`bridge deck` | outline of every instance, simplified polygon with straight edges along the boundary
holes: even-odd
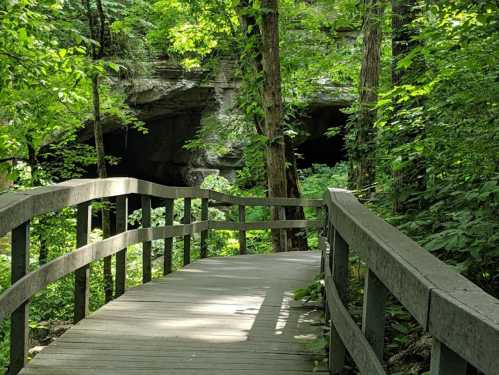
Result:
[[[320,254],[315,252],[291,252],[278,254],[204,259],[159,280],[129,290],[126,294],[105,306],[72,328],[34,358],[21,374],[55,375],[106,374],[188,375],[201,373],[205,375],[285,375],[311,374],[313,370],[313,355],[308,351],[306,343],[314,337],[320,328],[310,323],[317,320],[317,313],[292,300],[292,291],[296,288],[306,286],[319,271]]]

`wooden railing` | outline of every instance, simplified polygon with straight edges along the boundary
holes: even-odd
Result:
[[[172,250],[174,237],[183,237],[184,252],[183,259],[184,265],[190,264],[191,255],[191,235],[200,232],[200,258],[208,257],[208,231],[220,229],[239,231],[240,254],[246,253],[246,230],[256,230],[302,228],[321,228],[321,223],[316,220],[286,220],[282,208],[279,221],[245,222],[245,206],[271,206],[283,208],[290,206],[315,207],[319,209],[324,205],[321,199],[289,199],[245,198],[230,196],[213,191],[196,188],[167,187],[149,182],[130,178],[111,178],[92,180],[73,180],[56,185],[20,192],[10,193],[0,196],[0,237],[12,231],[12,285],[0,295],[0,322],[10,316],[11,325],[9,374],[17,374],[26,364],[28,349],[28,315],[30,298],[53,282],[71,273],[75,273],[74,318],[75,323],[86,317],[89,311],[89,266],[92,262],[115,255],[115,293],[118,297],[126,291],[127,255],[127,246],[143,242],[143,282],[150,282],[152,275],[152,240],[164,239],[164,251],[163,274],[172,272]],[[30,221],[33,217],[72,206],[77,206],[76,250],[55,259],[33,271],[29,272],[29,237]],[[91,227],[91,204],[94,199],[116,197],[116,235],[94,243],[89,243]],[[209,220],[208,209],[209,201],[239,206],[239,222],[215,221]],[[142,228],[128,231],[128,197],[133,194],[140,195],[142,207]],[[165,207],[165,227],[151,227],[151,198],[163,199]],[[184,224],[173,226],[174,210],[174,199],[184,198]],[[201,221],[191,222],[191,199],[201,199]]]
[[[322,200],[276,198],[240,198],[202,189],[169,187],[130,178],[72,180],[61,184],[0,196],[0,237],[12,231],[12,285],[0,297],[0,322],[9,317],[11,322],[10,374],[17,374],[26,362],[28,347],[28,318],[29,300],[49,284],[71,273],[75,273],[74,321],[87,317],[89,296],[89,266],[92,262],[115,255],[115,293],[117,297],[126,291],[127,246],[143,242],[143,282],[150,282],[152,273],[151,240],[164,239],[163,274],[172,272],[172,237],[184,237],[184,264],[189,264],[191,253],[191,235],[200,233],[200,258],[208,257],[208,231],[220,229],[239,231],[240,254],[246,253],[246,231],[255,229],[324,228],[320,241],[325,282],[327,318],[331,326],[330,373],[339,373],[343,368],[347,350],[363,374],[383,374],[384,318],[384,302],[388,293],[392,294],[433,337],[431,374],[465,375],[468,362],[487,375],[499,374],[499,302],[437,259],[400,232],[366,209],[347,191],[330,189]],[[30,221],[33,217],[71,206],[77,207],[77,249],[29,272],[29,235]],[[366,264],[362,329],[357,326],[347,310],[349,257],[349,248],[354,249]],[[320,210],[325,205],[327,209],[326,221],[286,220],[283,208],[279,221],[245,222],[245,206],[285,207],[290,206],[314,207]],[[91,224],[91,203],[94,199],[116,197],[116,235],[94,243],[88,243]],[[239,222],[209,221],[208,208],[210,201],[239,206]],[[128,230],[128,197],[133,194],[141,196],[142,212],[142,228]],[[151,198],[163,199],[165,207],[165,227],[151,227]],[[173,225],[173,201],[184,198],[184,225]],[[191,199],[201,199],[201,221],[190,222]]]
[[[327,318],[330,324],[329,367],[332,374],[340,373],[344,367],[345,355],[347,350],[362,374],[370,375],[385,374],[383,363],[385,314],[384,303],[389,292],[406,308],[415,319],[433,338],[431,365],[431,375],[466,375],[468,363],[487,375],[499,375],[499,301],[486,293],[462,276],[452,270],[409,238],[362,206],[349,191],[330,189],[323,197],[328,210],[324,236],[321,236],[322,268],[324,272]],[[349,249],[355,250],[367,267],[365,278],[362,323],[362,328],[358,327],[347,310],[349,257]]]

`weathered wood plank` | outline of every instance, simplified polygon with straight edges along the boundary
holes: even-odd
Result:
[[[258,256],[246,256],[202,259],[166,277],[132,289],[77,324],[36,356],[21,373],[30,375],[121,374],[168,374],[191,375],[195,374],[240,375],[290,375],[313,374],[314,355],[308,351],[306,344],[319,334],[319,328],[312,323],[314,315],[318,320],[319,314],[303,307],[292,298],[293,289],[309,284],[319,270],[319,254],[312,252],[296,252]]]
[[[0,237],[34,216],[57,210],[69,206],[74,206],[87,201],[103,198],[134,194],[146,195],[164,199],[193,198],[207,198],[235,204],[243,204],[247,206],[291,206],[318,207],[323,205],[323,201],[319,199],[265,198],[248,198],[234,197],[211,191],[193,187],[170,187],[132,178],[109,178],[105,179],[77,179],[50,186],[37,188],[23,192],[0,195]]]
[[[388,292],[381,282],[371,270],[367,270],[365,277],[364,292],[362,323],[362,331],[381,363],[383,360],[385,318],[385,313],[384,309],[385,305],[385,301]]]
[[[349,246],[335,229],[331,227],[330,234],[332,237],[333,246],[330,252],[330,257],[332,264],[325,262],[326,274],[331,273],[337,291],[343,304],[347,303],[348,286],[349,256]],[[330,327],[331,329],[329,353],[330,362],[329,365],[333,374],[342,373],[345,361],[345,345],[340,335],[332,317],[328,314],[331,321]],[[336,302],[328,299],[328,308],[331,304]]]
[[[285,220],[283,221],[264,221],[245,223],[244,224],[233,222],[225,221],[209,221],[209,225],[210,229],[215,229],[232,230],[236,231],[241,230],[247,231],[252,230],[285,229],[298,228],[319,228],[321,224],[320,222],[313,220]]]
[[[143,278],[142,276],[143,283],[148,283],[152,278],[152,241],[145,241],[142,245],[142,251],[143,249],[142,258],[142,270]],[[141,196],[142,212],[142,228],[146,229],[151,227],[151,213],[152,215],[151,196]]]
[[[200,247],[200,257],[205,259],[208,255],[208,237],[209,231],[207,230],[203,230],[202,232],[201,230]],[[208,221],[209,219],[209,209],[208,205],[209,201],[207,197],[202,199],[201,212],[201,221]]]
[[[10,358],[9,375],[17,374],[23,367],[27,361],[29,333],[29,303],[26,301],[14,310],[11,317],[10,344]],[[11,239],[12,245],[12,259],[11,280],[13,284],[24,277],[28,273],[29,269],[30,227],[29,220],[13,230]]]
[[[498,353],[499,343],[499,301],[491,296],[482,292],[466,291],[456,291],[451,293],[438,290],[432,290],[431,297],[431,306],[429,314],[429,332],[447,347],[462,357],[485,374],[494,374],[499,368],[499,357]]]
[[[173,245],[174,237],[164,237],[164,254],[163,258],[164,262],[163,267],[163,275],[166,275],[172,272],[172,257]],[[165,204],[165,226],[169,226],[173,225],[174,213],[174,199],[166,199]]]
[[[377,374],[382,375],[386,374],[383,367],[376,354],[363,334],[352,318],[344,305],[340,294],[336,287],[328,267],[328,262],[326,259],[325,285],[331,319],[334,324],[335,330],[341,339],[341,341],[345,347],[363,375],[373,375]],[[335,372],[337,373],[342,370],[335,368]]]
[[[116,262],[115,267],[116,271],[115,284],[115,293],[116,297],[118,297],[125,293],[126,289],[127,271],[127,249],[126,247],[117,252],[116,257]],[[116,233],[122,233],[127,231],[128,227],[128,196],[124,195],[116,198]]]
[[[75,271],[75,283],[74,298],[75,302],[74,313],[74,322],[76,323],[85,318],[89,312],[89,281],[90,273],[89,266],[86,265]],[[92,220],[92,213],[91,202],[85,202],[78,205],[77,212],[77,230],[76,245],[78,249],[88,244],[90,236]]]
[[[329,219],[344,238],[359,254],[362,259],[394,296],[404,305],[420,324],[437,339],[474,366],[486,373],[493,373],[499,366],[499,360],[496,349],[499,345],[499,302],[429,253],[412,240],[365,208],[346,190],[330,189],[324,198],[329,210]]]
[[[247,251],[246,246],[246,231],[244,230],[240,230],[239,233],[239,251],[240,255],[244,255]],[[246,215],[245,206],[243,205],[239,205],[239,223],[243,225],[246,221]]]
[[[184,266],[190,264],[191,252],[191,234],[189,233],[184,235],[183,240],[183,249],[184,247],[183,262]],[[191,223],[191,214],[192,216],[191,207],[191,198],[184,198],[184,213],[183,224],[187,225]]]
[[[443,344],[434,338],[432,346],[431,361],[430,375],[466,375],[467,371],[467,364],[465,360],[464,360],[451,350]]]

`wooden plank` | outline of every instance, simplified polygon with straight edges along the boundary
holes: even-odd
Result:
[[[143,249],[142,258],[143,278],[142,276],[143,283],[148,283],[152,278],[152,241],[145,241],[142,245],[142,251]],[[142,212],[142,228],[146,229],[151,227],[151,212],[152,214],[151,197],[149,196],[141,196]]]
[[[18,307],[28,299],[51,283],[84,266],[96,261],[115,254],[128,246],[142,242],[166,238],[167,237],[177,237],[200,232],[208,228],[208,223],[204,222],[198,222],[187,225],[177,225],[165,227],[157,227],[146,229],[142,229],[130,230],[98,242],[87,245],[71,253],[69,253],[50,262],[25,276],[0,295],[0,321],[10,314]]]
[[[116,271],[115,284],[115,293],[116,297],[118,297],[125,293],[126,289],[127,271],[127,248],[125,247],[116,253],[116,262],[115,267]],[[123,195],[116,198],[116,233],[120,233],[128,231],[128,196]]]
[[[286,198],[253,198],[232,196],[214,191],[209,191],[209,199],[219,202],[227,203],[235,205],[256,206],[262,206],[267,207],[276,206],[293,207],[291,206],[312,207],[320,207],[324,205],[323,199]]]
[[[365,277],[363,310],[362,321],[362,331],[381,363],[383,360],[384,341],[385,313],[384,308],[387,295],[387,290],[381,282],[371,270],[367,270]]]
[[[183,238],[183,246],[184,250],[183,257],[183,262],[184,266],[190,264],[191,241],[191,236],[190,234],[186,234]],[[183,224],[190,224],[191,222],[191,199],[189,198],[184,198],[184,217]]]
[[[286,220],[282,221],[264,221],[245,223],[243,224],[234,222],[224,221],[209,221],[209,225],[210,229],[234,230],[235,231],[243,230],[247,231],[252,230],[284,229],[299,228],[319,228],[321,224],[320,222],[312,220]]]
[[[434,338],[433,340],[431,358],[430,375],[466,375],[467,371],[467,363],[460,357],[441,342]]]
[[[349,246],[333,227],[330,231],[332,238],[333,247],[330,251],[331,264],[326,260],[325,262],[326,274],[331,273],[336,288],[343,304],[347,304],[348,284],[349,258]],[[328,316],[331,321],[330,325],[332,328],[330,334],[330,344],[329,348],[330,368],[333,374],[341,373],[344,367],[346,350],[344,341],[338,338],[341,337],[336,326],[333,318],[328,313]],[[327,298],[329,306],[336,302]]]
[[[75,303],[74,310],[74,324],[85,318],[89,312],[89,281],[90,273],[89,266],[86,265],[75,271],[75,282],[74,299]],[[88,244],[90,236],[92,220],[92,211],[91,202],[85,202],[78,205],[77,212],[77,228],[76,245],[78,249]]]
[[[163,275],[166,275],[172,272],[172,259],[173,241],[174,241],[173,237],[164,237],[164,254],[163,258],[164,262],[163,267]],[[165,226],[172,226],[174,217],[174,199],[165,199]]]
[[[324,204],[322,199],[266,198],[248,198],[234,197],[208,190],[192,187],[169,187],[142,180],[122,177],[122,178],[90,179],[77,179],[50,186],[36,188],[23,192],[10,193],[0,196],[0,237],[35,216],[92,200],[132,194],[146,195],[162,199],[193,198],[207,198],[233,204],[242,204],[248,206],[290,206],[319,207]]]
[[[493,349],[499,345],[499,302],[429,253],[412,240],[362,206],[349,192],[331,188],[324,198],[330,213],[330,219],[336,228],[350,245],[354,247],[362,259],[388,289],[409,311],[419,323],[435,337],[467,361],[486,373],[493,373],[499,366],[499,360]],[[464,325],[467,329],[461,330]]]
[[[282,228],[279,232],[280,242],[281,251],[287,252],[288,250],[288,245],[287,230],[283,229]],[[286,214],[285,207],[281,206],[277,208],[279,221],[286,221]]]
[[[353,319],[344,305],[339,292],[336,287],[331,274],[326,266],[325,281],[324,279],[330,314],[331,318],[334,324],[335,329],[341,339],[342,342],[362,374],[369,375],[385,375],[383,367],[376,354],[363,334]],[[342,369],[335,369],[337,374]]]
[[[247,251],[246,246],[246,231],[244,230],[240,230],[239,233],[239,251],[241,255],[245,255]],[[240,224],[244,224],[246,220],[246,215],[245,206],[243,205],[239,205],[239,222]]]
[[[201,230],[200,247],[200,258],[204,258],[208,257],[208,237],[209,231],[207,230],[203,230],[202,232]],[[201,212],[201,221],[208,222],[209,218],[209,210],[208,205],[209,201],[207,197],[202,199]]]
[[[466,291],[456,291],[451,293],[438,290],[432,290],[431,297],[431,306],[429,314],[429,331],[435,338],[452,351],[466,360],[485,374],[494,374],[499,368],[499,358],[498,354],[499,342],[499,301],[491,296],[482,292]],[[485,310],[484,306],[489,306]]]
[[[173,274],[129,290],[126,294],[114,300],[69,330],[35,357],[21,373],[30,375],[121,374],[168,374],[191,375],[198,373],[218,375],[290,375],[313,374],[315,356],[305,346],[321,332],[315,322],[320,314],[304,307],[292,298],[293,289],[307,285],[319,271],[319,254],[312,252],[294,252],[267,255],[214,258],[200,260]]]
[[[14,310],[11,317],[10,342],[10,356],[9,375],[17,374],[23,367],[27,360],[29,344],[29,303],[26,301]],[[29,256],[30,240],[29,236],[30,230],[30,222],[26,222],[13,230],[11,239],[12,245],[12,258],[11,281],[12,285],[25,276],[29,271]]]

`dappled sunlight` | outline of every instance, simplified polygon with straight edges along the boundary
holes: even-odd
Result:
[[[117,372],[128,369],[130,364],[141,373],[147,371],[140,366],[147,362],[147,370],[182,369],[193,372],[211,370],[210,375],[217,373],[218,369],[224,369],[223,374],[238,373],[242,370],[257,374],[265,370],[265,374],[273,373],[275,366],[288,366],[279,373],[289,371],[307,371],[312,368],[306,349],[302,344],[314,339],[313,328],[310,324],[314,315],[293,300],[293,290],[304,285],[303,279],[311,280],[317,271],[316,264],[309,266],[293,262],[280,262],[287,258],[280,255],[274,258],[255,256],[253,266],[235,265],[235,262],[217,260],[214,266],[209,260],[193,264],[188,268],[162,279],[136,287],[77,324],[36,357],[32,363],[40,367],[50,368],[70,365],[85,368],[112,369]]]

